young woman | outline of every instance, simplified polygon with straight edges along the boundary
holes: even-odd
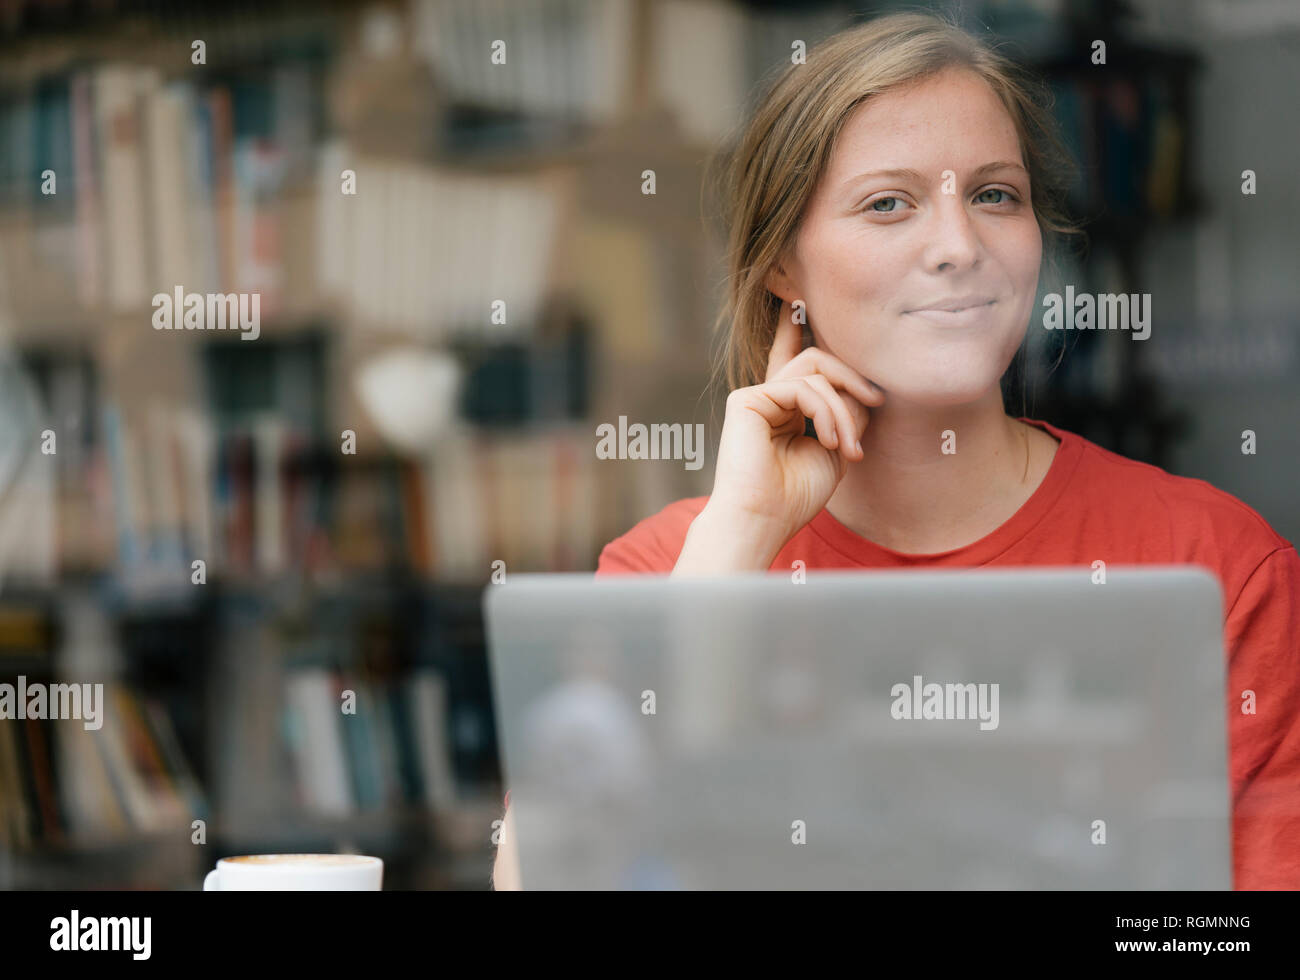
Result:
[[[727,309],[729,394],[711,496],[675,502],[605,547],[596,573],[713,574],[764,569],[816,568],[1195,563],[1217,574],[1224,593],[1235,887],[1249,889],[1300,888],[1300,556],[1255,511],[1226,492],[1117,455],[1049,423],[1005,414],[1000,382],[1033,319],[1044,241],[1071,231],[1059,205],[1065,173],[1051,123],[1007,62],[960,29],[926,14],[886,16],[836,35],[786,71],[755,113],[732,157],[727,185],[731,279]],[[509,809],[495,873],[496,888],[518,887]]]

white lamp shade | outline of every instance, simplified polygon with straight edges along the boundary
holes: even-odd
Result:
[[[355,382],[359,398],[381,435],[396,448],[407,453],[419,455],[430,452],[437,441],[450,428],[455,416],[461,377],[459,365],[448,355],[412,347],[389,351],[366,363],[356,374]]]

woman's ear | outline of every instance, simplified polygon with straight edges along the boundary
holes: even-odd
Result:
[[[782,264],[778,262],[769,269],[764,282],[765,288],[771,293],[788,303],[792,303],[797,298],[794,287]]]

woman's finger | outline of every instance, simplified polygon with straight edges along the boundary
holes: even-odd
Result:
[[[819,374],[805,376],[805,381],[821,394],[830,406],[837,423],[839,448],[848,458],[857,459],[861,452],[858,442],[857,423],[853,414],[845,403],[845,398],[833,388],[826,376]]]
[[[881,405],[884,401],[884,393],[868,379],[839,359],[819,348],[809,348],[802,351],[782,368],[772,380],[814,374],[821,374],[827,377],[835,387],[845,389],[865,405]]]
[[[733,395],[742,395],[743,406],[758,413],[775,433],[803,431],[805,417],[813,420],[819,442],[830,451],[839,447],[838,429],[833,409],[824,396],[804,379],[800,378],[771,382],[745,389],[738,389]]]
[[[802,326],[793,322],[793,313],[790,304],[783,300],[778,317],[772,345],[769,354],[765,381],[775,380],[779,372],[791,361],[800,354],[802,347]]]

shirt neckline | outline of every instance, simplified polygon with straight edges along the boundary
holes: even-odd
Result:
[[[1082,437],[1040,420],[1019,416],[1018,420],[1046,431],[1060,442],[1045,478],[1034,492],[1008,520],[985,536],[965,546],[937,553],[917,554],[904,553],[881,546],[857,534],[842,524],[824,508],[809,523],[808,528],[833,549],[858,564],[874,566],[939,565],[969,566],[985,564],[999,556],[1019,541],[1046,516],[1061,496],[1077,468],[1083,450]]]

